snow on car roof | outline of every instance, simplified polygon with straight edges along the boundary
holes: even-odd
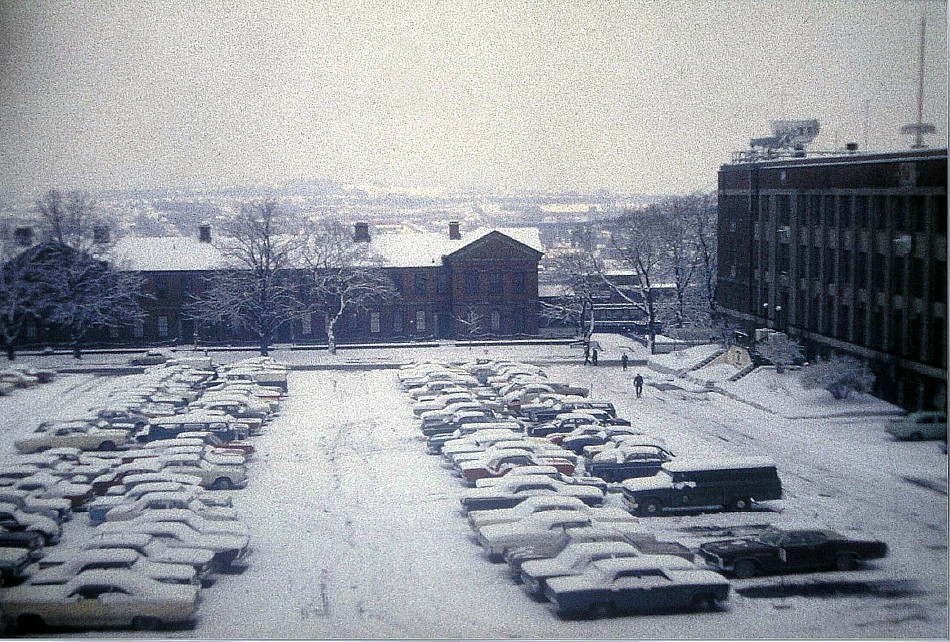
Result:
[[[695,470],[725,470],[743,468],[754,468],[775,467],[774,461],[766,457],[752,457],[724,458],[714,459],[697,457],[692,459],[681,459],[665,464],[664,468],[671,472],[679,472]]]

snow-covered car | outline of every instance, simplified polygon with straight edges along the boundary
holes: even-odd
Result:
[[[478,460],[466,462],[460,465],[459,469],[463,479],[469,486],[474,486],[477,480],[489,477],[500,477],[522,466],[551,466],[560,472],[569,475],[575,473],[576,463],[567,458],[559,456],[552,456],[546,452],[516,452],[506,453],[503,451],[492,454],[487,454]]]
[[[184,439],[198,439],[213,447],[230,451],[237,450],[243,452],[246,458],[255,452],[255,447],[251,442],[244,440],[226,440],[209,431],[180,432],[179,438]]]
[[[596,541],[571,543],[553,558],[526,561],[521,565],[520,578],[523,588],[531,597],[542,598],[549,579],[556,577],[579,575],[593,562],[604,559],[639,557],[643,555],[635,546],[625,541]]]
[[[243,488],[247,485],[248,480],[245,468],[241,465],[231,464],[214,464],[200,456],[191,454],[192,455],[169,455],[160,457],[164,464],[163,472],[192,475],[199,478],[203,487],[218,490],[227,490]]]
[[[483,527],[499,524],[512,523],[536,514],[554,511],[575,511],[588,516],[595,516],[600,523],[611,523],[636,524],[637,520],[624,510],[616,508],[592,508],[576,497],[556,496],[540,496],[528,498],[514,507],[507,509],[470,511],[467,518],[470,526],[477,535]]]
[[[202,490],[197,484],[184,484],[172,481],[146,482],[128,487],[124,485],[110,489],[110,494],[93,500],[87,506],[90,523],[94,526],[105,522],[107,513],[115,507],[127,506],[141,498],[161,498],[163,508],[181,508],[199,504],[207,507],[222,508],[232,508],[231,498]]]
[[[14,623],[15,630],[23,633],[41,630],[47,626],[77,627],[128,626],[143,630],[151,629],[162,624],[178,624],[192,620],[197,607],[199,588],[192,585],[178,585],[163,583],[127,569],[86,571],[65,584],[44,586],[22,586],[6,590],[4,597],[3,610],[6,617]]]
[[[38,497],[46,499],[64,499],[68,501],[72,510],[83,510],[83,506],[94,496],[91,485],[87,483],[81,483],[61,479],[49,474],[36,474],[18,481],[12,488],[17,492],[26,492]]]
[[[14,547],[0,547],[0,580],[4,586],[19,582],[26,574],[26,570],[31,561],[30,551],[26,548]]]
[[[206,534],[196,530],[187,524],[178,522],[144,522],[132,521],[124,522],[106,523],[99,527],[99,533],[138,533],[151,535],[159,538],[168,545],[205,549],[213,552],[212,569],[225,569],[236,561],[242,559],[247,554],[249,539],[247,535],[214,533]]]
[[[427,411],[440,410],[453,403],[459,403],[470,402],[475,400],[474,394],[468,390],[436,395],[432,399],[416,401],[412,407],[414,415],[418,416]]]
[[[711,571],[685,567],[683,559],[664,556],[643,556],[634,558],[616,558],[592,562],[581,575],[556,577],[548,580],[545,595],[552,603],[557,613],[564,616],[582,615],[605,617],[628,612],[647,613],[666,612],[683,609],[710,610],[728,599],[730,583],[721,576]]]
[[[147,513],[154,515],[159,514],[165,514],[170,510],[187,510],[204,519],[219,521],[229,521],[238,519],[237,513],[233,508],[215,507],[209,506],[196,499],[190,493],[174,492],[147,493],[129,504],[115,506],[106,512],[103,521],[116,521],[131,520]]]
[[[510,508],[533,496],[559,495],[576,497],[589,506],[600,506],[604,500],[604,493],[597,487],[579,484],[568,484],[548,478],[531,479],[513,478],[506,482],[493,487],[477,488],[467,491],[460,500],[463,511],[488,510]]]
[[[117,548],[133,550],[152,561],[174,564],[184,564],[193,568],[199,578],[205,578],[213,571],[214,551],[205,548],[189,547],[177,543],[170,545],[161,539],[145,533],[131,533],[119,531],[105,532],[97,530],[96,534],[80,545],[80,550],[113,549]],[[61,563],[71,556],[72,552],[50,552],[40,560],[41,564]]]
[[[66,559],[53,562],[41,560],[26,569],[29,576],[24,584],[33,585],[65,584],[80,573],[91,570],[120,569],[127,569],[159,581],[174,584],[199,584],[199,580],[193,566],[186,564],[176,564],[152,561],[137,551],[130,549],[114,548],[116,549],[95,549],[75,551]]]
[[[62,535],[62,529],[59,523],[47,517],[36,514],[25,513],[12,504],[8,503],[0,503],[0,527],[13,532],[34,532],[40,534],[47,545],[58,543]]]
[[[205,431],[213,433],[226,440],[237,439],[244,439],[248,436],[250,429],[248,422],[238,421],[222,413],[213,413],[208,411],[197,413],[188,413],[171,417],[160,418],[152,420],[147,427],[136,436],[137,441],[152,441],[158,439],[167,439],[176,437],[183,432]]]
[[[170,357],[169,353],[159,350],[149,350],[142,354],[136,356],[129,360],[130,365],[137,366],[145,366],[162,364],[168,361]]]
[[[26,490],[19,490],[9,487],[0,487],[0,502],[12,504],[25,513],[31,513],[40,515],[61,523],[67,521],[72,517],[70,501],[62,498],[43,498]]]
[[[910,413],[906,416],[891,420],[886,426],[886,431],[898,439],[909,440],[942,439],[947,440],[947,417],[945,413],[928,411]]]
[[[74,447],[83,450],[114,450],[118,446],[124,445],[129,439],[128,432],[123,430],[103,429],[75,430],[71,428],[57,428],[57,429],[39,433],[14,441],[16,449],[24,453],[31,453],[51,448],[62,447]]]
[[[131,524],[163,522],[184,524],[199,533],[209,535],[219,534],[245,536],[249,536],[249,529],[247,525],[236,517],[213,519],[204,516],[189,508],[169,508],[167,509],[154,509],[144,511],[128,520],[116,520],[120,523],[124,522]]]
[[[609,482],[618,482],[633,478],[651,476],[657,473],[663,464],[673,459],[673,453],[660,446],[644,445],[642,446],[627,446],[606,451],[599,454],[586,464],[586,469],[589,474],[600,477]]]
[[[476,538],[477,543],[485,550],[490,560],[501,561],[505,549],[520,546],[557,541],[564,533],[575,529],[591,527],[596,522],[589,516],[575,510],[552,510],[532,514],[516,521],[488,525],[479,529]]]
[[[607,483],[601,478],[583,475],[565,475],[552,466],[523,466],[511,471],[506,475],[501,477],[479,479],[475,483],[476,488],[489,488],[494,487],[508,480],[523,478],[532,479],[539,477],[546,477],[570,485],[575,484],[593,486],[606,495],[608,488]]]

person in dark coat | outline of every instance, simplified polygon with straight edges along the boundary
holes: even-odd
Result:
[[[638,372],[634,379],[634,384],[637,398],[640,398],[642,395],[643,382],[643,378]]]
[[[584,364],[589,364],[590,362],[590,344],[585,342],[584,349]]]
[[[623,353],[621,359],[622,370],[626,371],[628,367],[628,361],[629,361],[628,357],[626,353]]]
[[[594,367],[598,364],[598,352],[596,348],[592,350],[591,357],[591,362]]]

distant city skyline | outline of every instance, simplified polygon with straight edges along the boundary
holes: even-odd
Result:
[[[927,140],[933,148],[947,146],[947,3],[873,0],[812,1],[608,2],[589,0],[429,2],[424,0],[307,3],[239,0],[233,3],[37,2],[0,4],[0,198],[31,197],[51,188],[98,190],[263,185],[313,179],[449,189],[530,190],[664,194],[715,189],[717,168],[752,138],[769,134],[770,119],[818,117],[823,127],[813,149],[839,148],[852,141],[876,151],[907,149],[913,140],[898,130],[916,119],[918,21],[923,11],[928,16],[924,119],[938,128]]]

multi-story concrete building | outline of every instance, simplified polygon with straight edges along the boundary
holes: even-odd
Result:
[[[719,259],[718,302],[725,313],[748,328],[770,327],[800,338],[812,354],[846,353],[867,360],[877,377],[875,394],[909,409],[946,408],[947,358],[947,149],[914,150],[904,152],[780,158],[726,164],[719,171]]]

